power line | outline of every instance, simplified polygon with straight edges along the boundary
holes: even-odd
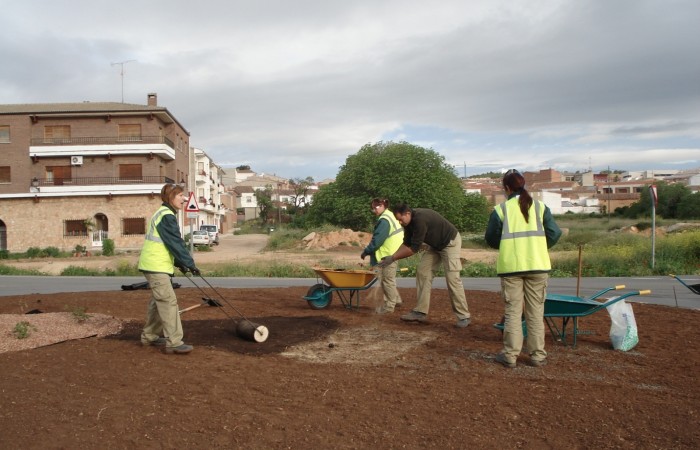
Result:
[[[121,102],[124,103],[124,65],[130,62],[136,62],[136,60],[124,60],[126,61],[115,62],[111,63],[111,66],[120,65],[121,87]]]

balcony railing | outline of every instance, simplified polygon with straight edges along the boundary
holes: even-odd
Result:
[[[174,180],[167,177],[159,176],[143,176],[139,177],[82,177],[60,178],[55,177],[51,178],[32,179],[31,185],[36,187],[43,186],[59,186],[63,185],[82,186],[107,185],[120,185],[143,184],[157,184],[174,183]]]
[[[174,149],[174,143],[166,137],[162,136],[149,136],[127,137],[82,137],[60,138],[31,138],[31,146],[50,146],[89,145],[114,145],[134,143],[149,144],[165,144]]]

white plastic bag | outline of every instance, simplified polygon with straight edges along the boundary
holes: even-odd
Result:
[[[610,339],[615,350],[628,351],[635,347],[639,341],[638,336],[638,331],[631,304],[626,303],[623,299],[607,307],[611,320]]]

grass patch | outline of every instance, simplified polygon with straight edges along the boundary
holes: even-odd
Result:
[[[28,276],[44,276],[48,274],[32,269],[22,269],[0,264],[0,275]]]
[[[65,305],[64,310],[71,313],[73,319],[78,323],[82,323],[92,317],[86,313],[86,309],[83,307],[74,307],[72,308]]]
[[[220,265],[213,269],[207,271],[207,276],[220,277],[252,277],[275,278],[311,278],[316,276],[314,271],[310,268],[305,266],[291,264],[271,263],[260,263],[246,264],[232,263],[230,264]]]
[[[28,338],[31,334],[31,332],[38,330],[26,320],[21,322],[17,323],[13,329],[13,335],[18,339],[23,339]]]

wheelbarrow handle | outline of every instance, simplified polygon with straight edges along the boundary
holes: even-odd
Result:
[[[641,290],[640,292],[639,290],[639,295],[649,295],[653,292],[650,290]]]
[[[626,285],[616,285],[614,288],[614,290],[618,290],[625,289]]]

